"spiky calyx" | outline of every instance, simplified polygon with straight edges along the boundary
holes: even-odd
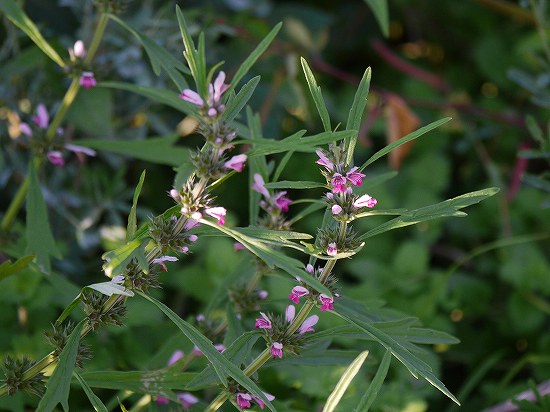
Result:
[[[124,301],[121,297],[110,309],[105,308],[105,304],[110,297],[88,290],[83,295],[82,300],[84,304],[84,310],[88,317],[88,322],[93,331],[106,324],[111,324],[121,326],[123,317],[125,316],[127,310]]]
[[[53,348],[53,356],[58,357],[68,341],[70,335],[73,331],[75,326],[73,322],[69,321],[62,325],[52,325],[53,330],[44,332],[48,342]],[[92,358],[91,348],[87,345],[81,342],[80,343],[77,351],[76,366],[82,369],[83,362]]]
[[[32,367],[36,363],[25,356],[21,359],[12,358],[12,357],[8,355],[4,359],[1,366],[5,377],[3,383],[7,386],[9,395],[13,395],[17,392],[22,390],[40,397],[44,394],[44,376],[41,372],[31,378],[24,380],[23,377],[25,372]]]

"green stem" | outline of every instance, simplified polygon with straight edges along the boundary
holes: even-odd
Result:
[[[63,99],[60,107],[49,126],[45,136],[50,143],[54,138],[58,129],[65,116],[67,111],[74,101],[80,87],[79,81],[78,77],[72,80],[72,81]]]
[[[94,35],[85,59],[83,64],[86,66],[90,64],[97,51],[97,50],[102,39],[108,22],[109,16],[105,13],[101,13]]]
[[[9,230],[15,219],[25,200],[29,185],[29,178],[27,175],[19,188],[8,209],[3,217],[1,224],[1,230],[6,233]]]

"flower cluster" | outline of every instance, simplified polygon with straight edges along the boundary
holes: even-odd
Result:
[[[216,219],[219,225],[225,225],[225,218],[227,211],[224,207],[218,206],[212,206],[212,200],[207,194],[199,193],[195,190],[196,185],[193,178],[189,178],[186,184],[179,191],[175,189],[170,190],[169,194],[177,203],[181,205],[181,214],[187,218],[184,229],[188,230],[198,225],[198,222],[203,216],[205,214]]]
[[[177,393],[176,395],[182,406],[187,411],[190,407],[199,402],[199,399],[190,393],[186,392],[181,393]],[[177,362],[185,356],[181,350],[178,350],[173,353],[168,362],[168,366],[171,366]],[[167,398],[158,396],[156,400],[157,404],[167,404],[171,401]]]
[[[287,197],[287,191],[274,192],[273,196],[265,186],[265,182],[260,174],[255,173],[252,188],[255,191],[262,194],[263,198],[260,202],[260,206],[267,214],[266,218],[263,219],[258,222],[259,226],[265,227],[269,229],[278,230],[287,230],[290,228],[290,224],[283,213],[288,211],[292,200]]]
[[[235,400],[239,408],[243,410],[248,409],[252,407],[252,400],[263,410],[265,408],[265,404],[261,398],[245,392],[239,392],[235,394]],[[264,396],[271,402],[276,398],[273,395],[263,392]]]
[[[334,298],[328,295],[314,291],[310,291],[305,283],[302,282],[300,278],[296,278],[301,284],[292,288],[291,292],[287,297],[295,304],[299,304],[301,298],[308,299],[316,303],[322,312],[332,310],[334,309]],[[331,292],[334,297],[339,297],[336,287],[336,278],[330,275],[324,283]],[[323,268],[318,268],[317,270],[309,263],[304,270],[318,279],[323,272]]]
[[[70,65],[65,69],[69,74],[71,76],[79,78],[79,85],[85,88],[89,89],[96,86],[96,80],[93,72],[85,69],[85,65],[84,61],[87,54],[84,44],[82,40],[77,40],[72,48],[68,48],[70,59]]]
[[[258,290],[256,289],[250,290],[250,288],[241,283],[234,287],[230,288],[228,292],[229,298],[234,307],[236,315],[240,318],[242,314],[249,312],[260,310],[260,305],[268,296],[268,292],[264,290]]]

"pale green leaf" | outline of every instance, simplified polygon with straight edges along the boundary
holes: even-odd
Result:
[[[201,96],[205,96],[207,92],[206,75],[205,67],[202,64],[203,59],[201,58],[189,33],[186,22],[180,7],[176,4],[176,14],[185,49],[184,56],[190,69],[192,77],[193,77],[196,83],[198,92]]]
[[[321,89],[317,84],[316,80],[313,73],[310,68],[306,60],[302,56],[300,60],[309,89],[319,114],[325,131],[329,133],[332,129],[331,127],[329,114],[324,101],[322,94]]]
[[[361,125],[361,120],[367,103],[367,99],[370,87],[371,73],[371,69],[369,66],[365,71],[355,94],[351,108],[349,112],[346,126],[346,130],[352,130],[356,132],[347,139],[346,140],[346,146],[347,150],[346,165],[348,165],[352,163],[354,151],[356,145],[358,133]]]
[[[36,257],[32,255],[28,255],[30,256],[25,256],[20,258],[16,261],[12,263],[11,261],[7,261],[0,264],[0,281],[10,276],[18,273],[28,267],[35,258]]]
[[[250,157],[249,155],[248,160],[249,176],[248,180],[249,196],[249,224],[254,225],[258,219],[260,208],[259,204],[261,196],[261,194],[251,189],[254,183],[254,174],[259,173],[266,182],[268,175],[267,164],[265,156],[258,156]],[[261,122],[258,114],[253,114],[251,108],[247,107],[246,112],[248,125],[252,147],[255,147],[255,141],[262,140]]]
[[[234,119],[240,112],[248,102],[260,80],[260,76],[256,76],[244,85],[236,96],[230,98],[219,120],[226,121],[230,121]]]
[[[384,36],[385,37],[389,37],[389,17],[387,0],[364,0],[369,6],[375,17]]]
[[[354,408],[354,412],[367,412],[377,396],[382,386],[390,366],[391,360],[391,351],[386,351],[374,378],[355,409]]]
[[[90,402],[94,408],[96,412],[108,412],[107,408],[102,402],[93,392],[89,385],[87,383],[77,371],[73,371],[74,376],[75,376],[86,394]]]
[[[103,266],[103,269],[108,277],[114,277],[121,273],[132,259],[136,258],[138,262],[143,269],[148,269],[148,264],[144,252],[144,248],[149,239],[143,239],[137,238],[112,251],[107,252],[103,254],[102,258],[106,261]]]
[[[135,294],[130,290],[121,285],[108,281],[110,282],[105,282],[93,284],[86,286],[85,288],[93,289],[107,296],[112,296],[113,294],[118,295],[122,295],[131,297]]]
[[[144,170],[141,175],[137,186],[134,192],[133,201],[131,209],[129,214],[127,228],[126,236],[126,240],[129,241],[134,238],[134,236],[137,230],[137,215],[136,217],[137,205],[138,199],[144,182],[146,171]]]

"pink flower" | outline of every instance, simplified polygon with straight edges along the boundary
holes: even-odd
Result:
[[[46,108],[43,104],[39,104],[37,107],[36,111],[36,115],[32,115],[32,119],[39,128],[45,129],[48,127],[49,123],[49,115]]]
[[[307,332],[314,332],[313,326],[318,322],[319,318],[316,314],[307,318],[300,327],[299,330],[299,334],[303,334]]]
[[[270,329],[272,328],[272,324],[270,319],[262,312],[260,312],[261,317],[256,319],[255,326],[256,328],[265,329]]]
[[[360,208],[364,207],[373,208],[377,203],[377,199],[376,199],[372,197],[367,194],[365,194],[356,199],[353,204],[356,208]]]
[[[189,241],[193,243],[197,241],[198,240],[198,236],[193,234],[194,235],[190,235],[188,238]]]
[[[360,168],[356,167],[353,167],[348,173],[347,171],[346,178],[355,186],[359,186],[362,184],[362,180],[366,175],[356,171]]]
[[[227,168],[232,169],[238,172],[240,172],[243,170],[245,163],[247,159],[247,155],[243,154],[238,155],[234,156],[226,162],[224,163],[224,167]]]
[[[253,399],[258,405],[262,411],[265,407],[265,404],[262,399],[258,398],[260,397],[252,396]],[[262,392],[264,395],[270,402],[274,400],[275,398],[276,397],[272,395],[264,392]]]
[[[21,133],[29,137],[32,137],[33,133],[32,134],[32,130],[30,127],[27,123],[20,123],[19,126],[20,133]]]
[[[202,351],[198,348],[199,347],[195,345],[192,351],[192,354],[197,357],[201,357],[203,355]]]
[[[47,153],[47,157],[50,162],[55,166],[63,166],[65,163],[61,152],[59,151],[51,151]]]
[[[285,312],[285,318],[288,323],[290,323],[294,320],[295,314],[295,306],[291,305],[288,305]]]
[[[188,218],[184,225],[184,230],[187,231],[199,225],[199,223],[196,219]],[[200,219],[202,216],[202,215],[198,218]]]
[[[171,189],[169,192],[170,197],[171,197],[175,200],[173,201],[179,202],[181,200],[181,196],[178,190],[174,189]]]
[[[204,101],[199,94],[194,91],[190,89],[184,89],[180,95],[180,98],[193,104],[197,106],[202,106],[204,105]]]
[[[287,212],[289,208],[288,206],[292,203],[292,200],[291,200],[285,196],[287,192],[285,191],[281,191],[283,192],[278,192],[274,197],[274,201],[277,207],[278,208],[284,212]]]
[[[332,206],[331,210],[333,215],[337,215],[341,213],[343,211],[342,207],[336,204]]]
[[[156,401],[158,405],[159,404],[169,404],[170,400],[168,398],[162,397],[157,397]]]
[[[184,357],[184,352],[180,351],[182,350],[178,350],[173,353],[168,362],[168,366],[169,366],[175,363],[179,360]]]
[[[80,78],[80,85],[87,89],[89,89],[96,86],[96,80],[93,72],[83,72]]]
[[[96,151],[92,149],[82,146],[70,144],[65,144],[64,148],[77,154],[81,153],[82,154],[93,157],[96,156]]]
[[[324,153],[321,149],[317,149],[315,153],[319,156],[319,160],[316,161],[316,163],[325,167],[330,170],[334,170],[334,164],[326,157]]]
[[[259,298],[263,300],[267,299],[267,298],[269,295],[269,293],[265,290],[259,290],[257,293]]]
[[[184,392],[185,393],[181,393],[177,394],[177,398],[181,403],[184,409],[187,410],[193,405],[199,402],[199,401],[200,400],[190,393]]]
[[[344,193],[346,190],[345,183],[346,185],[346,178],[339,173],[335,173],[332,178],[331,180],[331,184],[333,187],[332,192],[335,193]]]
[[[205,213],[214,218],[218,219],[218,224],[223,225],[224,225],[225,221],[226,209],[223,207],[211,207],[213,208],[209,208],[205,209]]]
[[[206,319],[204,315],[205,314],[198,314],[196,317],[196,321],[198,322],[202,322],[206,321]]]
[[[314,273],[314,269],[313,265],[309,264],[307,264],[305,270],[307,273],[312,274]]]
[[[310,293],[309,292],[306,288],[305,288],[301,286],[295,286],[292,290],[291,294],[287,297],[294,303],[299,304],[300,297],[302,297]]]
[[[210,106],[215,106],[220,103],[222,94],[229,88],[229,85],[224,83],[226,77],[224,72],[220,71],[213,84],[211,83],[209,86],[209,102],[208,102]]]
[[[177,257],[167,256],[162,256],[159,258],[153,259],[152,263],[156,264],[160,264],[162,268],[164,271],[168,271],[168,269],[165,263],[164,262],[168,261],[173,262],[178,260],[178,258]]]
[[[268,191],[265,187],[265,185],[264,181],[262,177],[259,173],[255,173],[254,176],[254,184],[252,185],[252,189],[257,192],[262,194],[266,199],[270,199],[270,195]]]
[[[336,243],[332,242],[333,243],[329,243],[327,248],[326,253],[330,256],[334,256],[338,253]]]
[[[320,294],[319,297],[320,302],[321,300],[322,305],[320,309],[322,311],[333,310],[334,308],[333,304],[334,300],[334,299],[329,296],[324,294]]]
[[[77,40],[74,45],[72,49],[69,49],[70,55],[71,53],[74,57],[82,59],[86,56],[86,52],[84,44],[82,40]]]
[[[244,250],[246,249],[244,245],[243,245],[239,242],[235,242],[233,245],[234,252],[235,251],[239,251]]]
[[[224,345],[220,343],[221,344],[215,344],[214,347],[218,352],[223,353],[226,349],[225,345]]]
[[[251,407],[251,405],[250,401],[252,400],[252,396],[250,394],[244,393],[237,393],[236,396],[236,401],[239,408],[243,409],[247,409]]]
[[[273,357],[277,357],[281,359],[283,354],[283,344],[278,342],[273,342],[271,348],[271,353]]]

